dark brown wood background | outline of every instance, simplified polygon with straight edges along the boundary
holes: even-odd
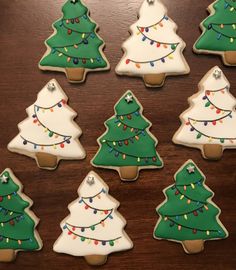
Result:
[[[116,102],[127,89],[131,89],[143,105],[146,117],[153,123],[152,132],[159,140],[158,151],[164,160],[165,166],[162,170],[142,171],[136,183],[122,183],[115,171],[100,169],[95,170],[110,185],[110,194],[122,203],[119,210],[127,220],[128,224],[126,230],[134,243],[134,250],[112,254],[103,269],[158,269],[162,270],[173,269],[236,269],[236,230],[235,226],[236,218],[235,208],[236,150],[225,151],[222,161],[212,162],[203,160],[200,151],[174,145],[171,140],[174,133],[179,126],[179,114],[188,107],[187,98],[196,92],[198,83],[204,74],[215,65],[219,65],[224,71],[231,83],[231,91],[236,97],[236,68],[228,68],[223,66],[220,58],[216,56],[201,56],[192,54],[192,46],[200,33],[198,25],[207,16],[206,9],[212,0],[203,1],[181,0],[182,1],[165,0],[170,16],[179,26],[178,34],[187,42],[185,56],[191,68],[190,76],[168,78],[163,88],[155,90],[146,89],[142,81],[137,78],[119,77],[115,75],[114,69],[122,55],[121,44],[129,36],[128,27],[137,19],[136,15],[142,0],[86,0],[93,19],[100,25],[100,34],[106,42],[106,54],[111,64],[111,72],[89,74],[86,83],[79,85],[73,85],[68,83],[63,73],[42,73],[36,65],[45,51],[44,41],[52,32],[51,24],[61,16],[60,10],[64,0],[0,0],[0,114],[0,167],[1,171],[8,167],[12,168],[16,175],[23,182],[25,193],[35,201],[32,209],[41,220],[38,229],[44,243],[43,249],[39,252],[21,252],[14,263],[8,265],[0,264],[0,269],[16,270],[37,269],[62,270],[60,269],[81,270],[92,269],[83,259],[54,253],[52,249],[53,244],[61,232],[59,225],[60,221],[69,214],[67,206],[71,201],[77,198],[77,190],[82,180],[92,168],[89,162],[98,148],[96,140],[105,130],[104,121],[113,115],[113,107]],[[180,244],[164,241],[153,240],[152,233],[158,217],[155,211],[156,206],[164,200],[163,189],[174,182],[173,175],[188,158],[193,159],[205,173],[208,185],[216,194],[214,200],[222,210],[221,219],[230,234],[227,240],[206,242],[203,254],[191,256],[185,254]],[[56,78],[70,98],[69,105],[78,112],[77,122],[83,130],[81,141],[87,152],[87,157],[84,161],[61,162],[57,170],[53,172],[38,169],[35,161],[27,157],[11,153],[6,148],[9,141],[18,133],[17,124],[27,117],[24,109],[35,102],[37,93],[51,78]]]

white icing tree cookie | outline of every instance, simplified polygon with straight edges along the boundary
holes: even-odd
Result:
[[[209,71],[204,77],[199,84],[199,92],[189,98],[190,108],[183,113],[180,117],[182,124],[180,128],[176,133],[173,138],[174,143],[201,149],[203,157],[207,159],[217,160],[221,158],[224,149],[229,149],[236,148],[236,114],[235,110],[236,100],[229,92],[230,84],[221,70],[216,66]]]
[[[167,10],[161,2],[160,0],[144,0],[139,13],[139,20],[130,27],[131,37],[124,42],[122,48],[124,51],[124,55],[120,62],[116,68],[116,73],[120,75],[137,76],[142,77],[147,87],[161,87],[164,83],[166,76],[173,75],[189,74],[190,69],[183,55],[183,51],[186,46],[185,42],[176,34],[177,26],[167,15]]]
[[[36,159],[37,163],[40,168],[52,170],[56,168],[60,160],[63,159],[73,160],[82,159],[85,157],[85,152],[78,139],[82,132],[78,125],[72,120],[77,116],[76,112],[67,105],[68,98],[56,80],[52,79],[39,93],[36,102],[26,110],[29,117],[20,123],[18,126],[20,133],[8,144],[8,148],[10,151],[25,155]]]
[[[55,243],[53,248],[55,252],[69,254],[75,256],[83,256],[90,265],[101,265],[107,262],[107,255],[111,253],[131,249],[134,245],[127,235],[124,230],[126,223],[125,219],[116,211],[120,203],[108,194],[108,187],[100,177],[95,173],[92,170],[86,177],[80,186],[78,192],[80,198],[76,200],[69,205],[70,215],[62,221],[61,226],[63,231],[61,235]]]

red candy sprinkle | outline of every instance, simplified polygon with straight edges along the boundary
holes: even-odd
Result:
[[[64,144],[63,143],[59,146],[62,148],[64,148]]]
[[[126,64],[129,64],[130,63],[130,59],[127,59],[126,62]]]

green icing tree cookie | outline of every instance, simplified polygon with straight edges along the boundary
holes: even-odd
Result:
[[[9,262],[14,260],[18,251],[29,251],[38,250],[42,248],[42,243],[37,232],[35,228],[38,222],[38,220],[34,215],[29,209],[32,204],[32,201],[22,193],[22,186],[18,179],[14,175],[10,169],[6,169],[0,176],[0,262]]]
[[[62,9],[63,17],[53,24],[54,33],[45,43],[47,47],[47,51],[39,63],[39,68],[43,70],[48,70],[65,72],[69,81],[72,82],[82,82],[85,80],[87,72],[92,71],[106,70],[110,68],[108,61],[103,53],[103,49],[105,45],[102,39],[97,34],[98,26],[90,18],[88,9],[81,0],[67,0]]]
[[[165,239],[181,243],[186,253],[192,254],[201,252],[204,248],[204,241],[222,239],[227,237],[228,233],[219,220],[220,210],[210,199],[215,195],[205,184],[205,177],[193,161],[191,159],[185,163],[175,175],[176,183],[163,190],[167,200],[159,206],[158,205],[157,211],[160,216],[159,220],[154,231],[154,237],[158,239]]]
[[[210,16],[205,20],[201,24],[201,28],[203,33],[194,46],[194,51],[197,53],[201,53],[218,54],[222,56],[223,60],[226,65],[236,65],[236,5],[236,1],[232,0],[218,0],[208,7],[208,11],[210,12]]]
[[[157,140],[150,132],[151,123],[142,115],[143,109],[141,105],[131,91],[127,91],[123,97],[118,102],[115,106],[115,115],[105,122],[105,126],[107,127],[107,131],[98,141],[100,148],[98,152],[92,161],[92,165],[96,167],[102,167],[110,169],[114,169],[118,171],[122,180],[135,180],[138,178],[139,170],[144,169],[153,169],[162,167],[163,163],[156,151]]]

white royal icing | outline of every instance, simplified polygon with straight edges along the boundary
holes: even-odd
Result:
[[[119,64],[117,66],[115,71],[119,74],[131,74],[135,75],[154,74],[164,73],[169,74],[185,74],[189,72],[189,67],[184,58],[182,52],[186,45],[184,41],[176,34],[177,26],[167,15],[167,10],[161,2],[160,0],[156,0],[151,3],[145,0],[142,5],[139,14],[139,20],[130,27],[131,37],[123,43],[122,47],[125,53]],[[171,44],[175,44],[177,45],[176,49],[171,48]],[[145,32],[147,28],[148,32]]]
[[[32,106],[28,107],[26,111],[29,117],[20,123],[18,126],[20,133],[9,143],[8,148],[11,151],[20,153],[34,158],[35,152],[42,152],[55,155],[64,159],[80,159],[84,157],[85,153],[83,148],[77,139],[82,133],[79,127],[73,120],[78,114],[67,105],[68,98],[56,80],[52,79],[39,93],[36,101]],[[55,89],[51,88],[51,84],[54,84]],[[49,135],[50,131],[54,134],[50,137]]]
[[[236,114],[235,110],[236,100],[229,92],[230,84],[221,70],[216,66],[207,73],[201,81],[199,85],[199,92],[189,98],[189,100],[191,107],[181,115],[182,125],[175,135],[173,139],[175,143],[192,145],[213,144],[220,144],[227,148],[235,148],[236,144]],[[221,78],[214,78],[215,71],[221,71]],[[203,135],[197,139],[199,133]],[[206,107],[207,102],[209,106]]]
[[[61,226],[63,231],[61,235],[55,243],[53,248],[55,252],[69,254],[75,256],[102,255],[107,255],[113,252],[121,251],[133,248],[132,242],[123,229],[126,224],[125,219],[116,211],[120,203],[108,194],[108,187],[100,177],[95,173],[92,170],[83,181],[78,190],[79,198],[69,205],[70,215],[62,221]],[[92,177],[94,180],[93,184],[88,183],[88,179]],[[113,245],[112,247],[108,241],[113,240]],[[92,225],[95,225],[94,231],[91,229]],[[95,215],[94,213],[95,209],[99,209]],[[81,236],[85,238],[83,242]],[[102,242],[106,241],[105,246]],[[86,205],[90,206],[85,209]],[[98,243],[94,244],[97,239]]]

